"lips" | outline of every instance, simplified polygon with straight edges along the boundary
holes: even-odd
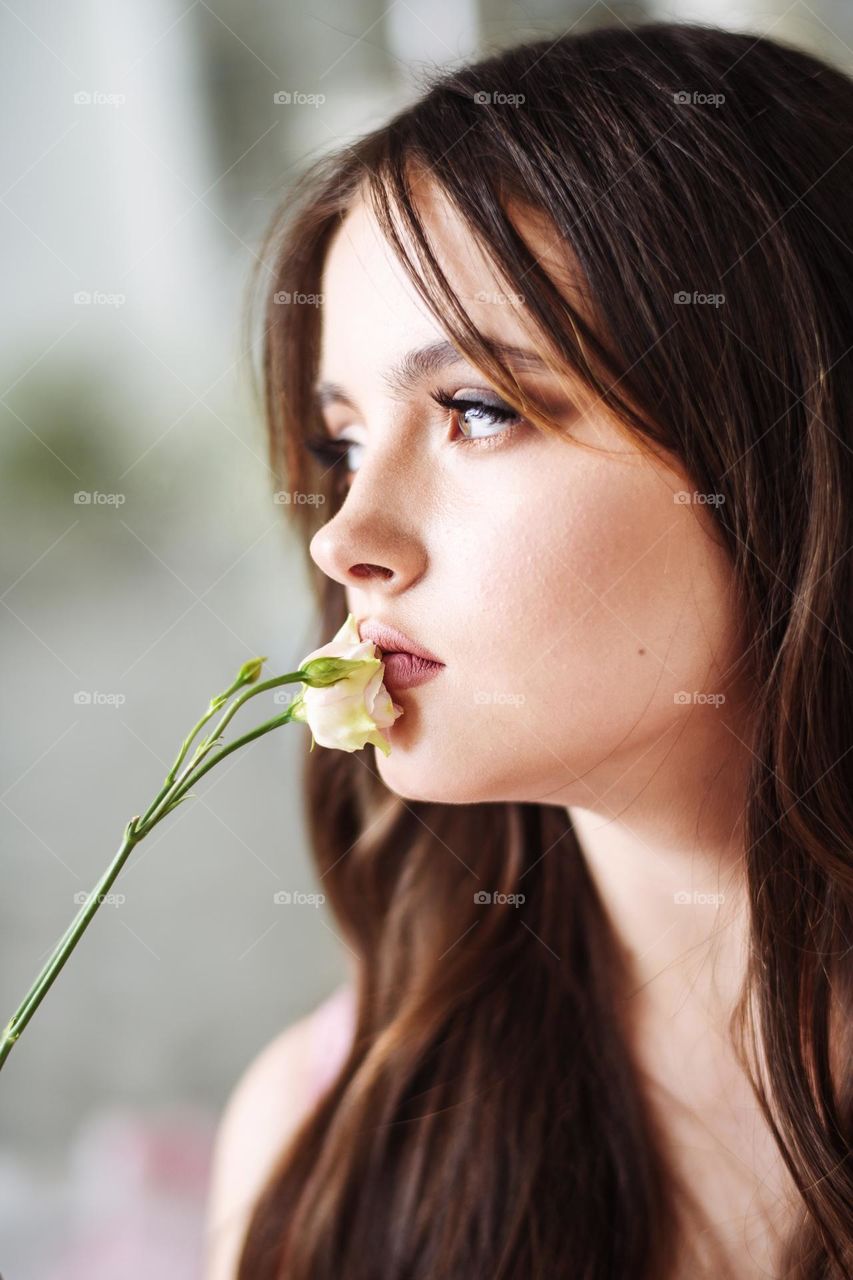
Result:
[[[441,666],[445,665],[432,653],[395,628],[372,620],[368,619],[358,624],[359,635],[362,640],[372,640],[383,652],[383,656],[394,654],[412,655],[426,663]]]
[[[384,681],[391,694],[399,694],[404,690],[426,683],[444,669],[444,664],[429,651],[395,628],[369,619],[358,625],[361,640],[370,640],[379,647],[384,665]]]
[[[397,694],[406,689],[420,685],[431,679],[444,669],[443,664],[429,662],[408,652],[393,652],[389,654],[383,651],[384,667],[384,681],[391,694]]]

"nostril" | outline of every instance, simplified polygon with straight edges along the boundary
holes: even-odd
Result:
[[[384,577],[386,580],[393,576],[393,571],[386,567],[370,564],[363,563],[352,566],[350,571],[353,576],[361,578]]]

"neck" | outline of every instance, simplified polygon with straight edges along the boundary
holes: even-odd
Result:
[[[690,742],[663,738],[600,794],[603,799],[586,807],[570,805],[568,811],[584,857],[611,922],[626,964],[626,1011],[628,1030],[637,1047],[649,1046],[651,1063],[658,1063],[663,1046],[674,1068],[701,1039],[709,1050],[729,1042],[729,1020],[741,988],[747,960],[748,922],[744,876],[743,814],[750,754],[738,733],[730,732],[722,720],[708,721]]]
[[[567,806],[583,855],[615,933],[625,964],[626,988],[621,1013],[628,1049],[640,1074],[663,1150],[684,1185],[696,1191],[710,1235],[733,1260],[731,1275],[769,1274],[773,1269],[779,1240],[798,1202],[797,1191],[758,1108],[751,1084],[734,1049],[731,1018],[741,992],[748,958],[749,924],[745,881],[743,820],[750,756],[740,733],[722,722],[703,739],[660,742],[627,771],[615,770],[610,786],[595,778],[600,799],[586,807]],[[752,1270],[743,1269],[747,1253]]]

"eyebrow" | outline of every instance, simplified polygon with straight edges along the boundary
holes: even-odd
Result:
[[[398,397],[409,395],[417,386],[444,369],[463,364],[474,367],[450,341],[442,339],[407,352],[397,364],[383,374],[382,380],[391,394]],[[537,353],[508,344],[493,341],[491,345],[496,356],[515,368],[550,373],[548,365]],[[355,402],[341,385],[330,381],[320,381],[315,388],[318,407],[322,410],[335,402],[357,411]]]

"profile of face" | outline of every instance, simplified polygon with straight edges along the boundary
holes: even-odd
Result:
[[[404,712],[387,733],[391,754],[374,753],[383,783],[403,798],[444,802],[534,801],[614,812],[640,790],[666,754],[694,743],[694,757],[722,735],[726,671],[736,655],[738,628],[732,613],[730,567],[709,512],[675,458],[650,456],[628,438],[590,394],[582,411],[577,388],[539,364],[522,309],[445,199],[425,186],[418,202],[443,267],[477,327],[490,338],[532,354],[514,365],[519,384],[566,434],[555,438],[527,422],[463,356],[425,368],[411,353],[449,339],[405,273],[364,200],[353,205],[336,232],[325,261],[320,372],[327,432],[352,444],[345,461],[347,492],[341,507],[312,539],[310,551],[320,569],[345,587],[347,606],[360,624],[369,619],[395,627],[445,664],[430,681],[392,694]],[[520,229],[545,265],[566,270],[541,219],[518,216]],[[450,410],[433,398],[438,394],[478,404]]]

